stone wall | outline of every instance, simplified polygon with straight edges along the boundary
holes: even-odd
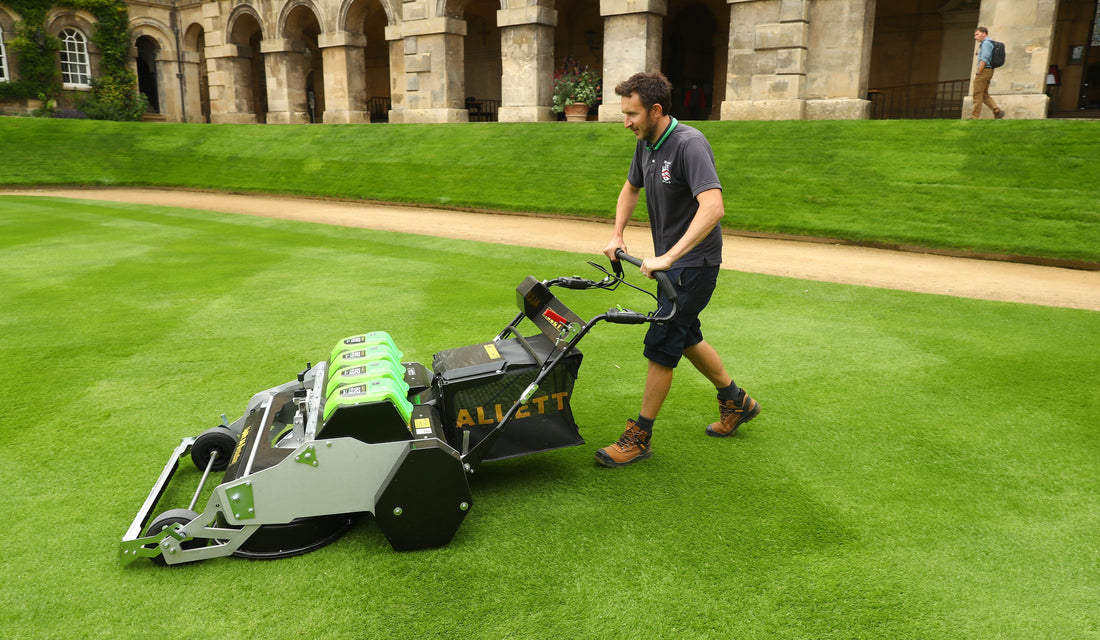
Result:
[[[612,0],[379,0],[144,0],[129,5],[134,36],[155,39],[156,87],[165,119],[190,121],[300,123],[314,119],[329,123],[371,122],[368,100],[378,98],[391,102],[390,122],[465,122],[470,118],[464,101],[471,96],[500,101],[500,121],[537,121],[557,118],[550,110],[553,72],[567,53],[601,70],[604,84],[599,119],[610,122],[621,119],[615,85],[633,73],[669,67],[677,52],[662,49],[674,43],[669,24],[683,26],[682,12],[704,10],[715,19],[720,40],[692,50],[713,52],[713,112],[724,120],[869,118],[868,88],[874,78],[905,78],[901,83],[942,81],[966,71],[968,43],[959,41],[980,22],[1008,46],[1009,63],[995,74],[991,91],[1012,118],[1045,118],[1048,105],[1045,82],[1055,36],[1057,0],[899,0],[881,7],[883,15],[898,14],[899,35],[910,43],[908,55],[892,42],[875,47],[876,0]],[[896,65],[921,49],[926,53],[902,73]],[[54,33],[73,12],[58,11],[49,29]],[[312,111],[307,95],[314,88]]]

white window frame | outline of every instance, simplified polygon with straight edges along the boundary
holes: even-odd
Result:
[[[0,24],[0,82],[6,82],[10,81],[10,77],[7,62],[6,48],[4,42],[4,35],[3,26]]]
[[[91,71],[86,34],[75,28],[69,27],[62,30],[59,35],[62,45],[59,55],[62,74],[63,87],[67,89],[85,89],[91,87]]]

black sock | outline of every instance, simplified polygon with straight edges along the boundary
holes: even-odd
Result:
[[[637,426],[648,435],[651,437],[655,420],[653,419],[643,417],[639,413],[639,416],[636,422]]]
[[[735,382],[731,381],[730,385],[726,387],[718,389],[718,397],[719,401],[724,402],[731,400],[739,404],[743,399],[745,394],[744,390],[738,387]]]

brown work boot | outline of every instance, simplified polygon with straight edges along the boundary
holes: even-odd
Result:
[[[621,467],[650,457],[652,453],[649,441],[649,434],[639,428],[634,420],[628,420],[626,430],[616,443],[596,451],[595,458],[598,463],[606,467]]]
[[[706,427],[707,435],[717,437],[729,437],[736,433],[740,425],[756,417],[760,410],[760,404],[745,394],[740,404],[732,400],[723,402],[719,399],[720,420]]]
[[[1003,110],[999,109],[994,112],[994,118],[996,119],[1000,119],[1004,118],[1006,114]]]

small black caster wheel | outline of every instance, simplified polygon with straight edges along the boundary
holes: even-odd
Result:
[[[188,509],[171,509],[161,514],[155,518],[146,531],[145,536],[152,536],[175,524],[185,525],[200,515]],[[203,545],[203,541],[199,539],[193,539],[182,543],[181,547],[185,549],[197,548]],[[151,558],[153,562],[161,566],[166,566],[167,562],[161,554]]]
[[[206,430],[196,437],[190,452],[191,459],[198,469],[205,470],[216,451],[216,456],[211,471],[224,471],[228,466],[232,455],[238,443],[237,437],[227,426],[218,426]]]

